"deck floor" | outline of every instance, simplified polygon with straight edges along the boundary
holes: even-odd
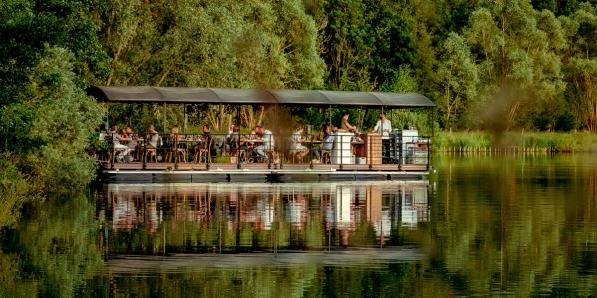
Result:
[[[273,170],[296,171],[371,171],[375,172],[379,171],[422,172],[429,170],[426,164],[380,164],[376,165],[360,164],[346,164],[342,165],[336,164],[284,164],[280,165],[263,163],[245,163],[241,165],[240,170],[248,171],[269,171]],[[120,170],[142,170],[157,171],[161,170],[168,171],[174,170],[181,171],[230,171],[239,170],[237,164],[227,163],[210,163],[209,166],[204,163],[167,163],[163,162],[155,163],[146,163],[144,168],[143,162],[130,162],[128,163],[114,163],[112,168],[109,164],[105,164],[102,168],[103,171]]]

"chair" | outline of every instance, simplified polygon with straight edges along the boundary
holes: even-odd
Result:
[[[301,149],[290,149],[289,152],[292,163],[295,164],[297,160],[302,163],[304,160],[305,156],[307,156],[307,152]],[[301,155],[303,156],[300,156]]]
[[[149,155],[149,162],[152,162],[152,157],[157,164],[157,149],[153,148],[146,148],[145,151],[146,149],[144,156],[145,162],[147,162],[147,158]]]
[[[112,161],[112,163],[119,162],[127,162],[126,156],[128,152],[128,148],[117,146],[115,141],[113,139],[112,144],[112,151],[108,154],[110,154],[110,158]]]
[[[325,164],[326,163],[331,163],[331,150],[322,150],[321,157],[321,162]]]
[[[236,151],[237,153],[237,157],[240,162],[240,163],[244,163],[248,162],[248,157],[247,150],[249,150],[248,148],[244,148]]]
[[[156,134],[154,138],[154,135],[145,145],[144,159],[146,163],[148,155],[150,163],[152,159],[152,156],[157,164],[157,148],[161,146],[162,145],[162,141],[161,136],[160,136]]]
[[[278,151],[277,153],[274,149],[266,149],[265,152],[266,157],[270,160],[272,164],[279,164],[280,162],[279,155]]]
[[[114,149],[113,152],[110,153],[112,161],[112,163],[123,162],[125,162],[125,158],[124,151],[123,149]]]
[[[199,144],[199,147],[195,154],[194,161],[197,162],[201,162],[202,157],[204,157],[206,163],[211,163],[211,145],[212,147],[213,138],[209,138],[207,141],[203,141],[203,142]]]
[[[186,163],[186,150],[188,149],[180,147],[180,143],[178,139],[178,135],[174,135],[174,141],[168,152],[166,156],[166,161],[170,163],[173,156],[173,155],[177,157],[180,155],[182,157],[182,161]]]

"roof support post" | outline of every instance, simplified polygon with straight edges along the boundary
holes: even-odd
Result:
[[[241,150],[240,145],[240,141],[241,137],[240,132],[241,110],[241,105],[238,105],[237,108],[237,121],[238,131],[236,151],[237,163],[237,169],[241,169],[240,150]],[[234,134],[234,132],[231,133]]]
[[[271,158],[268,158],[268,169],[271,169],[273,156],[273,151],[274,149],[272,145],[271,147],[271,138],[272,136],[270,136],[269,144],[270,144],[269,149],[271,153]],[[277,127],[278,125],[277,108],[277,104],[275,104],[274,107],[274,120]],[[264,150],[268,150],[268,148],[267,147],[266,149],[264,145]],[[267,153],[265,154],[266,158],[268,156]],[[273,135],[273,133],[271,134]]]
[[[187,126],[188,118],[186,106],[188,105],[184,104],[183,105],[184,124],[183,131],[186,135],[187,131]]]
[[[162,120],[162,124],[164,132],[168,131],[167,130],[166,125],[166,104],[164,101],[163,105]]]
[[[430,109],[430,113],[431,115],[429,116],[431,128],[431,138],[428,138],[427,143],[427,157],[428,155],[427,164],[427,170],[429,170],[432,159],[431,154],[434,151],[431,149],[432,144],[431,142],[434,137],[434,125],[435,123],[436,109],[432,107],[428,109]]]
[[[110,159],[110,169],[114,169],[114,156],[115,152],[114,147],[113,135],[110,135],[111,145],[111,153],[109,157]],[[106,127],[107,131],[111,132],[111,129],[109,125],[109,110],[110,104],[109,102],[106,106]]]
[[[143,140],[142,147],[142,168],[144,171],[147,167],[146,162],[147,158],[147,145],[149,141],[147,139],[147,134]],[[141,109],[143,112],[144,105],[145,104],[141,104]],[[156,158],[157,161],[157,147],[155,150]]]
[[[109,122],[109,111],[110,103],[107,103],[106,106],[106,118],[105,129],[108,130],[110,129]]]

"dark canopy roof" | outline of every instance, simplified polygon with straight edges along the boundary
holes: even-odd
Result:
[[[339,91],[300,90],[278,89],[242,89],[208,88],[158,87],[147,87],[143,86],[133,87],[119,87],[93,86],[88,89],[88,93],[103,102],[126,103],[189,103],[234,104],[269,104],[298,105],[329,105],[382,106],[400,108],[434,107],[434,103],[424,96],[414,93],[365,92]]]

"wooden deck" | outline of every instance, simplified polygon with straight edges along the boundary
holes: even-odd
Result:
[[[421,179],[429,173],[429,167],[425,164],[380,164],[376,165],[360,164],[281,164],[253,163],[241,164],[239,169],[237,164],[225,163],[212,163],[208,164],[202,163],[151,163],[131,162],[129,163],[114,163],[113,167],[106,163],[100,170],[100,178],[111,181],[167,182],[197,182],[202,181],[209,182],[269,180],[290,182],[295,181],[359,180],[390,180]]]

